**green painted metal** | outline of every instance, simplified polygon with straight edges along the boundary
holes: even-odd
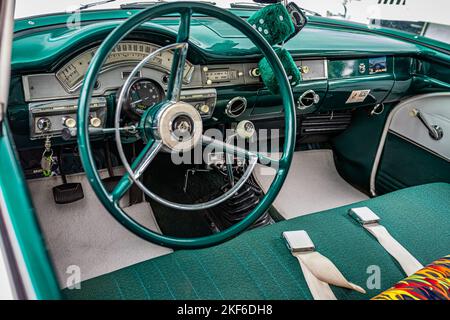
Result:
[[[346,30],[349,31],[361,31],[371,33],[376,33],[380,35],[420,44],[431,49],[436,48],[434,49],[450,50],[450,44],[442,42],[425,37],[412,34],[393,29],[385,28],[373,25],[367,25],[344,20],[338,20],[322,17],[310,16],[307,27],[315,26]],[[56,25],[65,25],[70,17],[70,14],[64,13],[58,13],[46,15],[38,16],[16,20],[14,32],[21,32],[40,28],[45,26]],[[90,23],[94,21],[118,19],[125,19],[139,12],[141,10],[92,10],[80,13],[80,23]],[[229,11],[240,17],[245,19],[251,16],[256,10],[229,9]]]
[[[26,180],[20,167],[20,162],[17,156],[9,126],[7,121],[3,121],[1,129],[3,133],[0,137],[0,152],[1,156],[0,183],[0,188],[6,211],[2,214],[8,214],[12,224],[32,286],[38,299],[56,299],[60,298],[60,294],[54,271],[51,265],[42,234],[38,224],[26,183]]]
[[[349,109],[352,108],[368,106],[373,106],[384,101],[394,85],[394,74],[381,74],[368,77],[359,77],[344,79],[328,80],[328,93],[320,109],[329,110]],[[353,103],[346,103],[351,94],[354,90],[371,90],[370,93],[363,102]]]
[[[415,55],[421,53],[422,48],[420,46],[366,31],[331,27],[324,24],[320,25],[308,24],[297,36],[285,44],[285,48],[289,50],[293,56],[313,56],[340,57],[384,55]],[[29,31],[32,33],[17,34],[13,46],[13,55],[12,66],[13,70],[49,70],[55,67],[61,59],[65,59],[83,49],[86,44],[90,45],[95,41],[102,41],[104,37],[122,22],[122,20],[99,20],[94,24],[82,25],[80,29],[68,29],[65,24],[48,29]],[[230,27],[227,23],[213,19],[194,15],[192,23],[191,43],[207,56],[209,61],[220,60],[239,59],[241,63],[244,59],[259,60],[260,54],[252,42],[235,29]],[[178,30],[178,20],[165,18],[151,23],[146,23],[140,29],[148,32],[152,31],[176,38]],[[29,52],[34,52],[33,56],[29,56]]]
[[[185,65],[186,55],[182,54],[179,49],[174,52],[174,56],[168,83],[167,92],[167,100],[171,101],[175,98],[173,95],[177,85],[176,81],[177,81],[176,77],[179,67]],[[178,31],[177,40],[176,38],[177,43],[188,43],[190,36],[190,28],[192,17],[192,11],[187,7],[186,10],[182,10],[180,14],[180,26]],[[181,85],[181,73],[180,76],[179,82]]]
[[[275,199],[287,175],[295,147],[296,127],[295,107],[292,94],[288,80],[281,63],[271,47],[264,38],[249,25],[240,18],[229,12],[204,3],[178,2],[154,6],[135,15],[121,24],[106,38],[94,57],[87,72],[81,92],[78,113],[78,141],[81,159],[88,178],[95,192],[105,207],[117,220],[131,231],[144,239],[163,245],[176,248],[194,248],[210,246],[224,241],[245,230],[267,210]],[[182,11],[187,8],[197,13],[208,15],[224,21],[238,29],[258,47],[274,69],[275,73],[280,85],[280,93],[283,98],[283,102],[285,114],[285,142],[282,156],[279,162],[279,169],[271,187],[259,204],[244,220],[224,231],[210,236],[195,238],[179,238],[162,235],[152,232],[129,217],[117,204],[110,193],[108,193],[103,185],[96,169],[89,140],[88,127],[88,108],[96,78],[104,61],[112,49],[122,39],[130,32],[144,22],[156,17]]]

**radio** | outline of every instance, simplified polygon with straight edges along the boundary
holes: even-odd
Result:
[[[218,83],[234,82],[236,80],[243,78],[244,74],[243,70],[232,69],[226,68],[218,68],[210,69],[205,65],[202,70],[203,72],[203,81],[204,85],[210,85]]]
[[[179,99],[194,106],[198,110],[200,114],[203,119],[207,119],[211,118],[212,114],[213,114],[217,99],[217,93],[215,89],[196,89],[192,90],[183,90]]]
[[[61,100],[49,102],[42,102],[29,104],[30,139],[42,139],[48,136],[54,137],[61,136],[61,133],[64,128],[75,128],[77,123],[77,116],[78,100],[75,99],[71,100]],[[89,111],[89,126],[95,128],[101,128],[105,127],[107,111],[106,99],[102,97],[92,98]]]

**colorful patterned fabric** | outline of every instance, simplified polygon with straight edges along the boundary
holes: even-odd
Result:
[[[434,262],[407,278],[399,282],[391,288],[371,299],[374,300],[450,300],[450,255],[445,257]]]

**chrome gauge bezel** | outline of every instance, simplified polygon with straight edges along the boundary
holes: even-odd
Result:
[[[153,84],[157,89],[158,90],[160,95],[161,95],[161,98],[159,102],[163,101],[165,98],[165,92],[164,90],[158,82],[150,78],[144,77],[138,77],[140,78],[135,78],[130,84],[128,89],[126,93],[126,101],[124,101],[123,110],[133,119],[138,119],[140,118],[142,114],[140,114],[134,110],[131,106],[129,102],[129,99],[133,86],[140,82],[149,82]],[[119,97],[117,94],[116,101],[117,99],[118,101]],[[120,92],[122,88],[122,87],[117,91]]]

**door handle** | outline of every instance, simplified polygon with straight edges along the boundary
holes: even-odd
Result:
[[[414,116],[416,116],[427,129],[431,138],[437,141],[442,139],[444,133],[442,128],[438,125],[434,125],[430,123],[430,122],[425,115],[425,114],[416,109],[412,110]]]

